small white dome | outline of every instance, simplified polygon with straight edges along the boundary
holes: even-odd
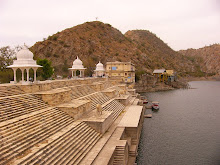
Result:
[[[73,65],[82,65],[82,62],[78,57],[77,55],[77,59],[73,61]]]
[[[73,63],[72,68],[69,69],[87,69],[85,68],[84,67],[82,62],[78,57],[77,55],[77,59],[73,61]]]
[[[96,70],[94,71],[104,71],[105,70],[102,63],[99,61],[99,62],[96,66]]]
[[[103,67],[103,65],[99,60],[99,63],[95,66],[98,67]]]
[[[23,48],[18,52],[16,56],[17,56],[17,60],[33,60],[33,53],[26,47]]]

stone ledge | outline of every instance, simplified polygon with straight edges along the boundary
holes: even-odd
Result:
[[[91,101],[87,100],[73,100],[72,102],[61,104],[57,106],[59,109],[65,112],[76,120],[77,119],[79,118],[84,114],[90,111],[91,109]]]

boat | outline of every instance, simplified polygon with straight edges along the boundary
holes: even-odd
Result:
[[[148,102],[147,98],[145,96],[141,96],[141,100],[143,101],[143,104],[147,104]]]
[[[147,104],[148,102],[147,98],[146,100],[145,98],[143,101],[143,104]]]
[[[155,101],[153,102],[152,103],[152,110],[159,110],[159,102]]]

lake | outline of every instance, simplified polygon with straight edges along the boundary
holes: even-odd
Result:
[[[146,95],[149,101],[160,101],[160,110],[157,112],[152,112],[152,110],[147,109],[145,114],[151,113],[153,114],[152,118],[145,118],[141,135],[138,152],[137,163],[139,165],[220,165],[220,81],[194,81],[189,83],[192,89],[181,89],[163,92],[146,93],[141,95]]]

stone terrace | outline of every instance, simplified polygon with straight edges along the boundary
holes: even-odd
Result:
[[[126,86],[113,81],[100,78],[90,78],[86,79],[64,80],[40,82],[36,84],[22,85],[10,85],[8,84],[0,86],[0,164],[80,164],[106,164],[127,164],[132,161],[134,163],[137,151],[137,147],[142,126],[142,106],[136,105],[130,106],[133,104],[137,104],[138,100],[134,90],[130,94]],[[129,124],[122,125],[118,125],[122,119],[128,122],[133,121],[136,125],[130,128]],[[126,114],[130,114],[136,110],[138,111],[132,118],[127,120]],[[100,103],[102,110],[102,114],[97,113],[96,105]],[[102,155],[107,150],[107,154]]]

